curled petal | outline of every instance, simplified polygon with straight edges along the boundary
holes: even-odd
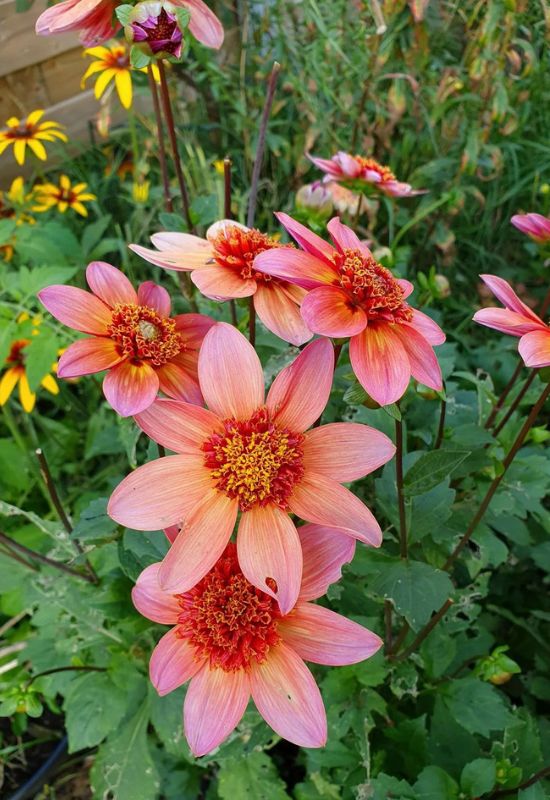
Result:
[[[196,758],[211,752],[223,742],[239,723],[246,709],[250,696],[250,686],[248,676],[244,670],[227,672],[219,668],[212,669],[207,663],[193,678],[188,688],[184,704],[184,732],[190,748]]]
[[[258,316],[266,328],[285,341],[298,346],[303,344],[312,337],[312,333],[306,325],[300,312],[300,308],[287,292],[284,287],[279,284],[268,286],[259,284],[254,297],[254,306]]]
[[[368,247],[364,244],[350,228],[342,223],[338,217],[333,217],[327,225],[327,229],[340,252],[343,252],[345,249],[358,250],[364,255],[372,258],[372,254]]]
[[[237,419],[247,419],[264,403],[264,380],[262,368],[255,350],[243,335],[233,327],[225,323],[217,323],[206,334],[199,356],[199,380],[202,392],[208,407],[222,418],[233,417]]]
[[[474,314],[473,320],[479,324],[513,336],[521,336],[532,331],[543,330],[545,326],[541,323],[534,323],[523,315],[509,310],[506,308],[482,308]]]
[[[127,277],[120,270],[108,263],[99,261],[90,262],[86,270],[86,280],[93,293],[111,308],[112,308],[118,303],[136,304],[137,300],[136,291]]]
[[[52,285],[41,290],[38,294],[39,299],[49,312],[62,323],[74,329],[85,333],[99,335],[106,335],[108,327],[111,321],[111,309],[96,296],[76,287],[60,285]]]
[[[189,29],[193,36],[200,42],[206,46],[215,49],[219,49],[223,43],[224,37],[224,29],[219,19],[207,5],[201,0],[174,0],[174,5],[181,5],[188,8],[191,14],[189,25]]]
[[[348,296],[341,288],[334,286],[322,286],[310,291],[303,300],[301,308],[302,315],[309,328],[319,334],[332,337],[344,337],[356,335],[365,329],[367,325],[367,317],[363,309],[350,303]]]
[[[305,747],[321,747],[326,743],[327,729],[326,715],[319,690],[311,673],[302,660],[290,647],[282,643],[270,650],[265,662],[253,665],[250,671],[250,683],[253,700],[259,712],[276,733],[294,744]]]
[[[291,615],[280,622],[279,629],[285,641],[304,660],[326,665],[339,666],[357,663],[370,657],[376,653],[383,643],[379,636],[360,625],[326,608],[310,603],[299,603]]]
[[[336,583],[342,576],[342,566],[353,559],[356,543],[349,533],[335,528],[309,523],[297,529],[301,541],[303,557],[303,568],[300,600],[311,600],[316,599],[326,594],[328,588],[332,583]]]
[[[160,563],[154,563],[145,568],[140,574],[132,591],[132,601],[139,613],[151,620],[162,624],[175,625],[181,612],[181,607],[176,597],[161,590],[158,578]]]
[[[191,271],[208,265],[212,260],[212,254],[210,246],[207,242],[203,242],[206,246],[202,251],[194,252],[180,251],[176,249],[170,249],[158,251],[147,248],[140,245],[130,244],[128,248],[150,263],[165,269],[177,271]]]
[[[201,668],[203,660],[196,658],[196,649],[178,634],[178,628],[174,627],[163,636],[155,648],[150,659],[149,672],[151,682],[159,694],[163,696],[176,689],[188,680]]]
[[[71,378],[103,371],[120,363],[123,359],[112,340],[102,337],[93,337],[79,340],[71,344],[62,355],[58,364],[57,375],[61,378]]]
[[[260,253],[254,260],[254,269],[290,282],[306,289],[312,289],[325,284],[334,284],[337,280],[337,275],[334,268],[325,260],[306,252],[289,248],[274,248]]]
[[[171,301],[167,290],[151,281],[146,281],[139,286],[137,298],[139,305],[146,306],[155,310],[163,317],[169,317],[171,308]]]
[[[210,411],[199,406],[168,399],[158,399],[146,410],[135,417],[136,422],[143,431],[156,442],[176,452],[196,454],[197,458],[203,458],[200,449],[208,437],[214,433],[223,431],[223,427],[218,417]]]
[[[315,256],[331,263],[332,256],[335,252],[332,245],[295,220],[287,214],[279,211],[275,215],[280,223],[284,226],[287,231],[295,240],[303,250]]]
[[[362,332],[350,340],[350,360],[355,374],[366,392],[377,402],[381,405],[390,404],[400,399],[406,390],[410,379],[411,369],[409,359],[401,340],[388,324],[387,325],[369,326]]]
[[[340,482],[349,482],[362,477],[377,469],[391,459],[395,452],[395,445],[384,433],[363,424],[351,423],[333,423],[312,429],[305,434],[304,453],[304,467]]]
[[[396,332],[400,338],[408,357],[412,375],[417,381],[437,391],[442,391],[442,378],[441,369],[432,347],[422,335],[409,325],[397,325]]]
[[[302,575],[302,553],[300,540],[294,524],[287,513],[274,506],[252,508],[242,514],[237,538],[238,560],[244,576],[255,586],[276,599],[283,614],[287,614],[294,606],[299,594]],[[275,590],[267,583],[268,578],[276,581]]]
[[[148,408],[155,399],[159,390],[159,379],[154,369],[147,362],[136,363],[126,360],[110,370],[105,377],[103,383],[103,392],[110,405],[123,417],[131,416]]]
[[[409,296],[414,292],[414,285],[410,281],[403,279],[397,279],[397,283],[399,284],[403,291],[403,299],[405,299]]]
[[[547,330],[533,331],[525,335],[521,338],[518,346],[519,352],[527,367],[540,368],[550,366],[550,329]]]
[[[279,425],[287,427],[296,432],[304,432],[318,419],[327,404],[331,388],[334,369],[334,349],[328,339],[318,339],[306,346],[297,358],[280,372],[273,382],[268,394],[266,404],[274,419]]]
[[[481,274],[480,276],[484,282],[503,305],[511,311],[524,316],[529,320],[538,325],[544,325],[543,321],[520,299],[509,283],[500,277],[488,274]]]
[[[432,346],[441,344],[445,342],[446,338],[445,334],[438,324],[430,317],[426,314],[416,309],[412,309],[413,317],[410,325],[416,329]]]

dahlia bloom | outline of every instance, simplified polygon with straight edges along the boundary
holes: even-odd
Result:
[[[152,564],[141,573],[132,592],[133,603],[142,615],[156,622],[173,626],[159,641],[150,659],[150,679],[161,696],[190,680],[184,704],[184,732],[193,754],[201,757],[216,748],[237,726],[245,711],[251,696],[260,714],[278,735],[300,746],[321,748],[327,740],[327,720],[320,692],[304,660],[334,666],[357,663],[372,656],[383,643],[376,634],[336,613],[311,602],[326,592],[328,585],[340,577],[342,564],[351,561],[355,543],[343,533],[316,525],[306,525],[298,530],[304,557],[304,570],[296,605],[283,614],[271,596],[252,585],[240,569],[235,544],[229,543],[215,564],[196,586],[185,592],[176,594],[161,590],[159,583],[160,563]]]
[[[162,589],[174,593],[187,592],[205,576],[223,552],[231,536],[240,511],[237,544],[240,567],[249,582],[278,601],[282,613],[288,613],[297,600],[302,574],[302,552],[296,528],[288,512],[312,523],[342,529],[351,537],[378,547],[382,538],[380,527],[369,509],[340,482],[357,480],[387,462],[396,451],[392,441],[382,433],[359,423],[335,423],[308,430],[321,414],[329,398],[334,367],[334,351],[329,339],[318,339],[307,346],[293,362],[279,373],[264,400],[264,376],[256,351],[239,331],[225,323],[217,323],[206,335],[200,351],[198,368],[200,388],[209,410],[181,402],[158,400],[146,411],[135,416],[138,424],[150,438],[177,453],[145,464],[126,477],[111,495],[107,513],[120,524],[139,530],[157,530],[182,522],[181,529],[158,571]]]
[[[206,332],[215,322],[201,314],[184,314],[170,317],[171,302],[167,290],[149,281],[141,284],[136,292],[127,278],[120,270],[104,262],[92,262],[87,266],[86,279],[93,293],[72,286],[58,285],[49,286],[38,293],[40,301],[54,317],[64,324],[91,337],[79,340],[69,346],[59,361],[58,377],[71,378],[108,370],[103,382],[104,394],[111,406],[122,416],[129,416],[145,410],[155,399],[159,390],[171,397],[185,400],[190,403],[203,403],[197,379],[198,349]]]
[[[523,215],[514,215],[511,219],[511,223],[518,229],[532,238],[536,242],[540,244],[550,241],[550,218],[537,213],[528,213]]]
[[[374,158],[353,155],[340,151],[329,159],[324,159],[306,154],[313,164],[326,173],[324,181],[334,180],[338,181],[357,180],[373,185],[381,192],[389,196],[398,197],[414,196],[426,193],[426,190],[414,190],[410,184],[398,181],[393,172],[387,167],[380,164]]]
[[[129,245],[130,249],[151,263],[166,269],[178,271],[190,271],[192,281],[203,294],[211,299],[221,301],[252,296],[256,313],[266,328],[284,340],[295,345],[301,345],[310,339],[312,334],[305,324],[300,314],[299,305],[305,293],[297,286],[285,281],[274,280],[269,276],[255,270],[255,260],[258,254],[270,249],[284,249],[275,239],[254,229],[250,229],[234,221],[222,220],[208,228],[206,239],[183,233],[156,233],[150,238],[158,251],[133,244]]]
[[[539,368],[550,366],[550,327],[519,298],[507,281],[494,275],[482,274],[481,278],[505,308],[484,308],[476,312],[473,319],[480,324],[513,336],[520,337],[518,350],[527,367]]]
[[[395,402],[406,392],[411,375],[419,382],[437,391],[442,389],[441,371],[432,347],[445,341],[445,334],[431,318],[404,302],[415,288],[409,281],[394,278],[391,272],[376,261],[367,246],[335,216],[326,226],[334,242],[333,246],[287,215],[279,212],[277,217],[302,248],[302,251],[286,250],[268,251],[257,257],[255,264],[258,270],[310,290],[302,302],[301,313],[308,327],[316,333],[333,337],[350,337],[350,361],[356,376],[367,393],[382,406]]]
[[[187,13],[167,0],[164,0],[160,3],[155,0],[152,2],[141,2],[131,10],[125,23],[124,31],[127,41],[138,46],[141,52],[150,57],[165,58],[173,60],[179,60],[181,56],[184,42],[183,27],[177,15]]]

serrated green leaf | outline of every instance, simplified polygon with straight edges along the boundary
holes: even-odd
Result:
[[[95,541],[104,540],[110,537],[116,529],[116,524],[107,514],[107,508],[108,498],[97,498],[89,503],[89,504],[82,512],[80,517],[73,530],[72,536],[83,541]]]
[[[469,796],[477,797],[488,792],[494,787],[496,780],[496,763],[493,759],[483,758],[479,758],[466,765],[462,771],[460,782],[462,790]]]
[[[65,721],[69,743],[69,753],[97,745],[118,727],[126,711],[126,692],[115,685],[107,674],[99,672],[92,672],[76,677],[71,683],[64,703]]]
[[[370,585],[371,590],[392,601],[395,607],[407,620],[413,629],[417,630],[428,621],[434,611],[438,610],[455,590],[447,573],[434,568],[424,562],[400,560],[383,568]]]
[[[436,486],[440,483],[469,456],[471,451],[467,450],[436,450],[423,454],[408,471],[404,477],[404,493],[409,496],[423,494]]]
[[[163,229],[167,231],[177,231],[177,232],[185,230],[185,224],[182,216],[178,214],[170,212],[159,212],[159,221]]]
[[[59,342],[53,331],[42,326],[40,334],[31,338],[29,343],[24,349],[25,365],[27,377],[31,391],[35,392],[43,378],[52,371],[52,366],[57,360],[57,356],[59,348]]]
[[[438,766],[427,766],[421,772],[414,786],[417,800],[456,800],[458,797],[458,785],[451,776]]]
[[[267,754],[262,752],[255,752],[242,759],[228,761],[221,766],[218,775],[218,793],[220,800],[234,800],[249,797],[255,800],[291,800],[285,789],[285,785],[279,776],[275,766]]]
[[[472,678],[457,679],[446,687],[443,696],[444,702],[456,721],[469,732],[489,736],[491,731],[502,730],[508,725],[512,723],[514,719],[505,702],[502,693],[489,684]]]

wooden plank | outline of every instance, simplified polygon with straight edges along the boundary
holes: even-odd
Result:
[[[78,33],[69,32],[46,37],[35,35],[35,22],[46,7],[46,4],[38,0],[29,11],[21,13],[15,12],[15,4],[13,0],[0,2],[0,51],[2,55],[0,63],[0,77],[41,62],[51,57],[75,48],[79,45]]]

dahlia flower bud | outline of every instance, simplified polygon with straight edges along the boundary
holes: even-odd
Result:
[[[296,205],[298,209],[312,211],[323,217],[327,217],[333,212],[333,201],[330,193],[326,187],[319,181],[302,186],[298,191],[296,195]]]
[[[167,0],[139,2],[136,6],[120,6],[117,10],[117,15],[124,26],[124,30],[127,41],[133,45],[132,50],[137,50],[141,58],[165,58],[175,61],[179,60],[181,56],[184,42],[183,32],[188,25],[190,18],[189,11],[185,8],[175,6]]]
[[[449,281],[447,277],[441,274],[437,273],[434,277],[434,286],[437,292],[438,298],[443,299],[449,297],[451,293],[450,285]]]

